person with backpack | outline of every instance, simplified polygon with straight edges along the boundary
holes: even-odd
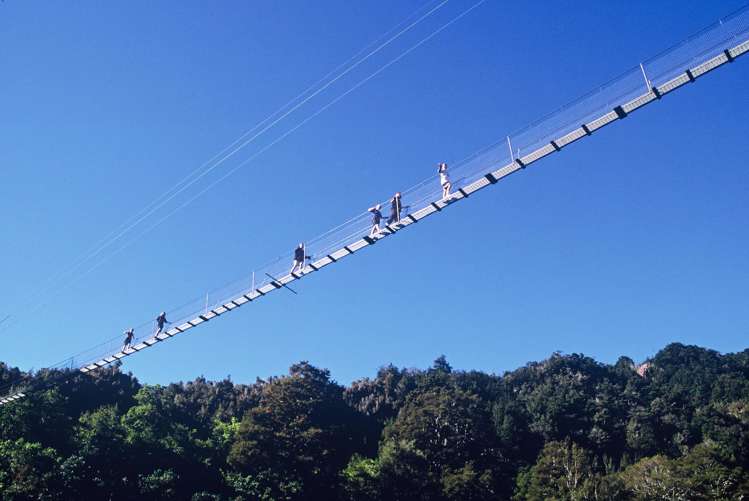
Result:
[[[166,318],[166,313],[162,311],[156,320],[157,325],[157,329],[153,336],[155,336],[159,334],[164,330],[165,324],[172,324]]]
[[[373,214],[372,223],[372,227],[370,233],[370,238],[374,237],[381,231],[380,227],[380,223],[383,217],[380,211],[381,206],[382,205],[378,204],[373,207],[368,209],[368,212],[371,212]]]
[[[401,197],[401,193],[397,191],[391,200],[391,213],[389,218],[387,222],[388,225],[400,222],[400,217],[402,208]]]
[[[121,351],[123,351],[123,352],[130,347],[134,337],[134,330],[131,328],[124,332],[125,336],[125,338],[123,346]]]
[[[305,265],[305,248],[303,243],[300,243],[294,252],[294,258],[292,267],[290,273],[293,275],[296,271],[303,272]]]

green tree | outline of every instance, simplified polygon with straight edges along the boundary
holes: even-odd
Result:
[[[381,499],[387,499],[395,501],[405,501],[416,500],[423,501],[440,499],[442,488],[440,475],[436,474],[430,467],[429,461],[425,453],[416,447],[413,442],[405,441],[398,441],[390,439],[385,441],[381,446],[378,457],[380,468],[380,485]]]
[[[494,480],[490,471],[478,472],[474,467],[472,462],[468,462],[461,468],[444,470],[442,477],[442,492],[445,498],[449,500],[460,501],[476,501],[494,499],[495,495]]]
[[[445,468],[460,468],[477,457],[491,461],[497,457],[496,442],[490,414],[486,403],[473,395],[456,388],[440,387],[415,392],[410,395],[394,422],[386,428],[384,438],[397,441],[412,442],[416,448],[424,453],[432,469],[436,472],[441,472]]]
[[[686,455],[674,461],[674,466],[682,482],[688,489],[688,499],[697,501],[702,500],[706,501],[721,499],[743,499],[749,496],[747,472],[742,468],[730,466],[723,462],[714,446],[701,443]]]
[[[212,491],[220,489],[223,484],[220,468],[223,464],[216,456],[217,451],[211,442],[212,434],[211,427],[194,416],[188,415],[182,411],[162,388],[157,386],[144,386],[135,396],[136,404],[128,409],[121,419],[125,434],[125,440],[132,454],[137,458],[138,473],[143,479],[156,474],[154,482],[160,482],[169,475],[174,475],[180,479],[176,486],[176,496],[180,498],[189,498],[192,493],[205,490]]]
[[[79,476],[85,480],[85,488],[90,496],[105,498],[115,491],[124,498],[131,490],[128,481],[134,482],[137,477],[137,472],[133,467],[136,463],[136,458],[131,455],[131,451],[126,441],[126,430],[121,421],[121,417],[114,406],[105,406],[91,412],[87,412],[80,417],[74,440],[82,461],[78,466],[80,469]]]
[[[586,484],[593,476],[590,453],[568,439],[560,442],[550,442],[545,445],[535,465],[520,479],[515,498],[530,501],[554,500],[563,501],[574,501],[586,499]]]
[[[680,501],[688,499],[689,488],[680,477],[676,466],[672,460],[661,455],[654,456],[645,458],[630,466],[622,472],[621,477],[626,487],[636,500],[649,501],[657,500],[670,501]]]
[[[335,495],[338,475],[354,452],[361,452],[365,446],[358,433],[363,417],[347,406],[342,397],[343,388],[331,381],[329,373],[304,362],[291,367],[289,376],[273,379],[262,388],[259,405],[251,410],[242,421],[236,439],[229,456],[229,463],[240,473],[251,476],[273,495],[282,496],[277,479],[282,478],[299,485],[297,498],[330,498]]]
[[[12,441],[0,441],[0,494],[3,500],[23,501],[28,500],[44,500],[61,499],[65,491],[65,484],[62,469],[62,460],[54,449],[44,447],[37,443],[30,443],[22,439]]]
[[[357,454],[355,454],[350,460],[348,464],[341,474],[341,486],[344,499],[352,501],[374,501],[382,498],[381,493],[380,463],[378,459],[367,458]]]

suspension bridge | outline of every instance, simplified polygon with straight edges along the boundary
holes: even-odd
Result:
[[[142,325],[139,330],[150,329],[136,335],[129,346],[123,346],[119,336],[57,364],[48,369],[75,369],[61,374],[85,374],[111,365],[237,310],[324,269],[399,233],[429,217],[437,215],[474,196],[479,192],[610,125],[620,122],[639,109],[656,102],[719,68],[729,66],[749,51],[749,8],[744,8],[630,70],[591,93],[450,167],[452,194],[443,198],[442,188],[436,175],[402,192],[403,205],[408,207],[398,221],[385,225],[378,233],[370,234],[371,215],[366,211],[306,243],[306,252],[309,259],[299,271],[289,272],[292,256],[285,255],[257,269],[252,275],[214,291],[207,297],[169,312],[172,327],[156,331]],[[17,401],[41,388],[25,380],[14,383],[0,401],[0,406]]]

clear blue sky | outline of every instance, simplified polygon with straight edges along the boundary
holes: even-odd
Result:
[[[41,310],[17,311],[20,302],[117,226],[241,134],[413,12],[425,2],[379,1],[134,2],[28,2],[8,0],[0,4],[0,213],[2,232],[0,317],[13,313],[19,321],[1,333],[0,359],[24,369],[46,366],[234,279],[366,208],[369,204],[428,176],[438,160],[456,161],[584,93],[741,6],[743,1],[603,2],[487,2],[256,159],[144,237],[68,287],[45,293]],[[277,294],[127,360],[125,368],[147,383],[164,383],[203,376],[247,381],[285,372],[290,364],[303,359],[328,369],[342,383],[373,374],[383,364],[422,368],[443,353],[454,367],[500,373],[560,351],[581,352],[607,362],[625,354],[640,361],[674,340],[733,352],[747,347],[749,266],[749,140],[749,59],[716,73],[454,208],[296,285],[301,295]],[[452,0],[412,32],[285,121],[237,158],[247,157],[472,3]]]

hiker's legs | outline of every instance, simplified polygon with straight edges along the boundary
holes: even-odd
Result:
[[[292,267],[290,274],[293,274],[297,269],[300,271],[302,271],[303,267],[303,262],[300,262],[295,260]]]

